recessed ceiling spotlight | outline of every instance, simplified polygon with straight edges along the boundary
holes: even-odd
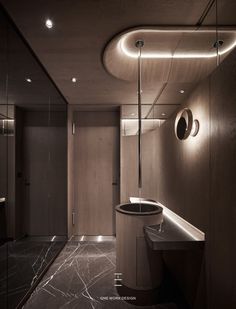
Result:
[[[77,82],[77,78],[76,77],[72,77],[71,80],[74,84],[75,83]]]
[[[53,23],[51,19],[47,19],[45,23],[46,27],[50,29],[53,27]]]
[[[167,114],[163,113],[160,115],[164,116]]]
[[[32,81],[32,80],[33,79],[29,78],[24,79],[29,83],[33,82]]]
[[[186,91],[182,89],[178,92],[180,92],[182,94]]]

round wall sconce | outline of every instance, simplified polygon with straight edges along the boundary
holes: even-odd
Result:
[[[175,132],[177,139],[182,140],[183,140],[187,139],[190,134],[192,129],[193,119],[192,113],[190,109],[185,108],[185,109],[182,110],[177,114],[175,122]]]
[[[195,119],[196,120],[193,120],[193,116],[191,110],[187,108],[186,108],[182,110],[177,114],[175,122],[175,134],[178,140],[183,140],[187,139],[190,135],[192,136],[196,136],[199,130],[199,121]]]
[[[199,131],[199,122],[196,118],[193,122],[193,123],[190,135],[193,136],[193,137],[197,135]]]

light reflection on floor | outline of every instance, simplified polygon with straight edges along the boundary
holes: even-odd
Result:
[[[51,308],[49,309],[68,308],[79,308],[83,309],[92,308],[127,309],[131,308],[160,309],[175,309],[178,307],[173,303],[156,305],[154,306],[137,306],[122,300],[118,294],[114,285],[115,265],[116,260],[115,251],[115,241],[95,242],[85,242],[71,241],[67,244],[48,271],[24,307],[24,309],[31,309],[35,308],[40,309]],[[130,297],[133,295],[126,295]]]

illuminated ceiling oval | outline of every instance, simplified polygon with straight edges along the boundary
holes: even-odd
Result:
[[[134,43],[139,39],[144,40],[144,46],[142,49],[142,73],[145,80],[160,82],[173,82],[177,81],[182,82],[197,81],[210,73],[215,68],[217,53],[223,59],[236,45],[236,31],[232,29],[219,29],[217,37],[215,28],[201,28],[201,29],[181,27],[177,28],[165,27],[142,27],[138,28],[133,28],[117,35],[109,42],[104,51],[103,58],[103,62],[106,69],[110,74],[120,79],[130,81],[135,81],[137,74],[137,63],[138,51]],[[213,45],[219,40],[224,43],[217,48]]]

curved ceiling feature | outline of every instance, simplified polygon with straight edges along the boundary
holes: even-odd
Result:
[[[116,36],[109,42],[104,51],[103,58],[103,62],[106,69],[109,73],[119,79],[130,81],[136,80],[137,76],[137,63],[138,51],[134,43],[139,39],[144,40],[144,46],[142,49],[142,78],[148,82],[196,82],[206,76],[213,71],[216,66],[217,56],[219,56],[221,61],[236,45],[236,29],[224,29],[218,30],[217,35],[215,29],[211,28],[201,28],[201,29],[181,27],[177,28],[157,27],[148,28],[147,26],[140,28],[132,28]]]

